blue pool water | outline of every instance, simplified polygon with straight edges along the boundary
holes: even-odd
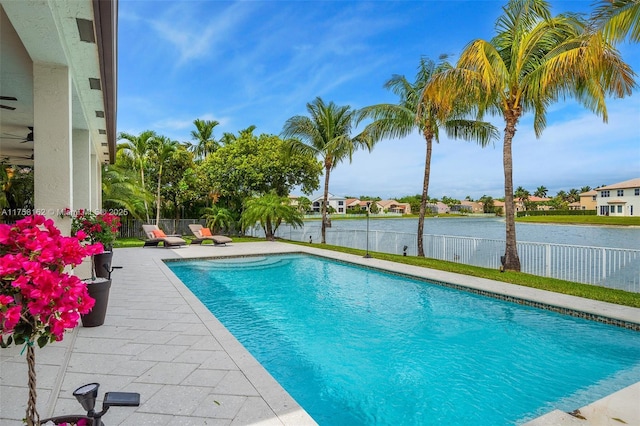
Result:
[[[320,425],[497,425],[520,424],[556,408],[571,411],[640,380],[640,333],[629,330],[484,297],[404,277],[305,255],[271,256],[167,263],[170,268]]]

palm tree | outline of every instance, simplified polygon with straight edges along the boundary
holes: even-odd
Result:
[[[357,149],[365,148],[371,151],[375,141],[364,132],[354,137],[350,136],[356,117],[356,111],[349,106],[338,106],[331,101],[328,105],[318,96],[313,102],[307,104],[307,110],[310,116],[295,116],[288,119],[284,125],[283,136],[291,139],[287,141],[289,154],[298,153],[322,157],[325,169],[324,192],[322,208],[321,243],[325,244],[327,213],[327,207],[330,173],[337,165],[348,156],[350,162],[353,154]]]
[[[259,222],[263,229],[267,240],[271,241],[275,241],[275,233],[283,220],[293,227],[303,226],[302,214],[294,207],[290,205],[290,201],[288,197],[280,197],[274,194],[268,194],[258,198],[251,198],[245,201],[245,207],[241,217],[241,222],[244,229]]]
[[[122,168],[116,165],[105,165],[102,169],[102,201],[105,208],[125,209],[129,214],[138,219],[142,219],[144,214],[144,200],[149,201],[150,197],[146,191],[141,191],[138,179],[132,170]]]
[[[568,200],[571,204],[580,200],[580,193],[578,189],[576,189],[574,188],[570,190],[568,194]]]
[[[196,119],[193,123],[197,129],[191,131],[192,139],[196,141],[196,144],[190,145],[192,152],[194,152],[195,157],[204,159],[218,148],[218,144],[213,135],[213,129],[220,123],[214,120],[208,120]]]
[[[161,205],[161,182],[164,163],[171,157],[176,150],[179,144],[177,141],[170,140],[169,138],[163,136],[161,137],[157,137],[153,145],[154,156],[158,166],[158,168],[156,198],[156,224],[159,224]]]
[[[640,0],[600,0],[598,5],[594,11],[592,19],[596,29],[602,32],[605,38],[612,43],[616,43],[624,41],[628,36],[631,42],[639,43],[640,39]]]
[[[490,41],[474,40],[463,51],[456,67],[441,74],[428,93],[443,102],[463,97],[477,108],[480,115],[490,113],[502,116],[505,122],[503,149],[503,161],[505,188],[506,242],[504,261],[504,269],[520,271],[520,261],[517,250],[514,214],[512,144],[519,120],[526,112],[534,112],[534,131],[539,138],[546,125],[547,107],[560,99],[572,96],[607,121],[606,98],[609,94],[620,97],[632,94],[634,73],[615,50],[601,38],[588,33],[586,20],[574,14],[551,16],[549,3],[544,0],[512,0],[503,8],[504,12],[495,25],[499,33]]]
[[[534,196],[542,198],[544,198],[547,196],[548,190],[545,186],[539,186],[534,193]]]
[[[157,136],[153,131],[147,130],[136,136],[128,133],[122,132],[118,135],[118,139],[124,139],[125,141],[118,144],[117,150],[120,150],[131,158],[135,168],[139,169],[140,177],[140,183],[142,192],[147,192],[146,188],[144,171],[149,157],[153,142]],[[146,220],[148,223],[150,220],[148,209],[148,204],[146,196],[143,201]]]
[[[459,137],[469,140],[474,139],[483,147],[498,136],[498,130],[490,124],[461,118],[459,114],[454,111],[441,118],[442,114],[438,114],[440,106],[426,97],[422,97],[422,93],[425,87],[435,74],[451,66],[444,61],[437,65],[429,59],[421,58],[414,83],[409,82],[403,75],[394,75],[385,83],[384,87],[392,91],[400,98],[398,104],[380,104],[367,107],[360,110],[358,116],[358,122],[365,118],[370,118],[374,120],[364,129],[376,140],[384,138],[404,138],[417,130],[422,134],[426,142],[426,152],[422,194],[419,213],[417,236],[417,248],[419,257],[424,257],[423,235],[424,231],[424,221],[428,199],[428,193],[433,140],[439,143],[439,128],[444,127],[448,136],[455,138]]]
[[[203,215],[200,217],[206,219],[207,227],[211,229],[214,233],[218,229],[231,228],[235,222],[232,213],[228,209],[220,207],[213,205],[212,207],[208,207],[203,210]]]
[[[312,209],[312,203],[310,199],[304,196],[300,196],[297,200],[297,207],[299,212],[303,214],[304,214]]]
[[[518,187],[517,187],[514,193],[514,197],[521,201],[522,202],[529,199],[530,194],[528,190],[527,190],[521,186],[520,186]]]
[[[591,187],[587,185],[588,186],[585,186],[581,187],[580,192],[581,193],[583,193],[591,191],[592,188]]]

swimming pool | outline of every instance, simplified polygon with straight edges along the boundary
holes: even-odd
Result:
[[[391,274],[306,255],[280,255],[200,261],[168,262],[169,267],[320,425],[392,424],[483,425],[518,424],[556,408],[570,411],[640,380],[640,333],[629,330],[489,298]]]

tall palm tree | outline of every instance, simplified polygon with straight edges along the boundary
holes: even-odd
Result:
[[[638,43],[640,40],[640,0],[600,0],[592,15],[592,19],[596,30],[601,31],[606,39],[613,43],[623,42],[627,37],[633,42]]]
[[[358,122],[368,117],[374,120],[364,129],[376,140],[384,138],[403,138],[418,130],[426,140],[426,152],[422,194],[419,212],[417,236],[417,256],[424,257],[423,235],[424,231],[424,221],[428,200],[428,193],[433,140],[439,143],[439,128],[443,126],[449,136],[476,140],[483,148],[494,138],[498,138],[498,130],[491,124],[463,118],[458,111],[453,111],[447,116],[441,117],[437,113],[441,107],[427,97],[422,97],[422,93],[427,84],[435,74],[451,67],[442,56],[442,62],[437,65],[432,60],[421,58],[417,73],[414,82],[409,82],[404,75],[394,75],[385,83],[384,87],[390,90],[400,98],[398,104],[379,104],[363,108],[359,111]]]
[[[351,132],[355,122],[357,111],[348,106],[338,106],[332,102],[327,104],[318,96],[313,102],[307,104],[307,110],[310,116],[295,116],[288,119],[284,125],[283,134],[284,138],[292,138],[287,141],[289,153],[303,153],[320,157],[324,165],[324,191],[322,209],[321,244],[326,242],[327,205],[329,189],[330,173],[340,162],[347,158],[351,161],[353,153],[358,149],[365,148],[371,152],[375,141],[365,131],[351,138]]]
[[[498,33],[491,41],[474,40],[463,51],[456,67],[441,74],[429,90],[430,96],[437,96],[441,102],[461,97],[477,106],[479,114],[488,113],[502,116],[505,123],[503,146],[503,161],[505,189],[506,244],[503,265],[505,269],[520,271],[520,261],[517,250],[514,213],[512,144],[519,120],[526,112],[534,112],[534,131],[539,138],[546,125],[547,106],[566,97],[574,97],[588,108],[607,120],[606,97],[612,95],[620,97],[630,95],[635,85],[633,71],[622,60],[618,52],[601,37],[594,36],[587,31],[587,21],[574,14],[551,16],[549,3],[544,0],[512,0],[503,8],[504,13],[498,20],[496,26]]]
[[[275,233],[282,222],[285,221],[293,227],[303,226],[302,214],[293,206],[290,205],[290,201],[288,197],[281,197],[274,194],[268,194],[258,198],[250,198],[245,201],[245,207],[241,217],[241,222],[244,228],[251,226],[258,222],[260,223],[265,233],[266,239],[270,241],[275,240]]]
[[[156,198],[156,224],[158,224],[160,219],[161,201],[161,182],[164,163],[170,158],[177,149],[179,143],[163,136],[156,138],[153,145],[154,159],[156,160],[158,168]]]
[[[197,129],[191,131],[191,138],[196,141],[196,144],[191,145],[191,149],[194,153],[196,158],[204,159],[210,154],[216,151],[218,144],[213,135],[213,129],[220,123],[214,120],[208,120],[196,119],[193,123]]]
[[[120,150],[131,158],[135,168],[139,170],[141,189],[143,192],[147,192],[145,181],[145,175],[144,173],[154,141],[157,137],[156,133],[148,129],[137,136],[122,131],[118,136],[118,139],[124,139],[125,141],[118,144],[117,149]],[[146,197],[143,202],[146,221],[149,222],[150,220],[148,209],[148,203]]]
[[[544,198],[547,196],[548,190],[545,186],[539,186],[536,190],[535,189],[534,196],[542,198]]]

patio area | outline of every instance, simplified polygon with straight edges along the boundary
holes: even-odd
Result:
[[[312,425],[314,421],[167,268],[161,259],[248,255],[270,253],[307,252],[470,287],[486,291],[587,312],[625,322],[640,324],[640,310],[459,275],[278,242],[233,243],[227,246],[189,246],[176,249],[148,248],[115,249],[113,265],[124,267],[114,271],[108,310],[105,325],[93,328],[79,327],[65,335],[65,340],[36,350],[38,408],[41,418],[82,412],[72,393],[74,389],[86,383],[101,383],[98,408],[105,391],[140,392],[142,402],[138,408],[112,407],[103,420],[109,425]],[[561,412],[554,412],[531,423],[537,426],[556,424],[621,424],[615,418],[630,424],[640,424],[640,409],[637,403],[640,393],[640,384],[637,384],[580,410],[587,420],[580,420]],[[0,424],[7,425],[22,425],[27,398],[27,366],[21,346],[0,350]]]

